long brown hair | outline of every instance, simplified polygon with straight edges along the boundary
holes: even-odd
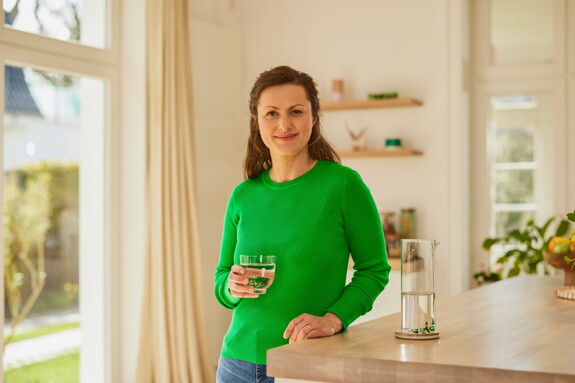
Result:
[[[271,154],[261,137],[257,120],[257,107],[261,93],[268,87],[280,85],[291,84],[302,86],[306,92],[307,98],[311,102],[312,115],[315,119],[308,144],[308,151],[311,158],[315,160],[324,160],[341,163],[339,156],[327,140],[322,131],[320,121],[320,110],[319,93],[315,82],[308,74],[293,69],[287,66],[278,66],[260,74],[255,82],[250,94],[249,108],[250,112],[250,132],[244,164],[244,178],[249,179],[254,178],[262,172],[272,166]]]

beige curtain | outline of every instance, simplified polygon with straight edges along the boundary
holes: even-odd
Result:
[[[148,34],[147,38],[148,90],[148,170],[147,178],[148,214],[147,267],[141,325],[140,348],[137,376],[137,383],[209,383],[215,381],[207,349],[201,299],[201,270],[194,189],[191,78],[187,0],[148,0]]]

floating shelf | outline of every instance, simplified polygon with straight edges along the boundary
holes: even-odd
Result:
[[[360,151],[355,151],[339,152],[339,154],[342,158],[355,157],[390,157],[413,156],[420,156],[424,153],[421,151],[410,149],[394,149],[392,150],[380,150],[376,151],[372,150]]]
[[[406,107],[411,106],[421,106],[423,102],[412,98],[393,98],[389,99],[368,100],[354,101],[328,102],[320,103],[320,109],[324,111],[329,110],[345,110],[358,109],[381,108]]]

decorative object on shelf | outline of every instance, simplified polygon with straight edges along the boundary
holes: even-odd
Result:
[[[343,80],[341,79],[334,79],[333,81],[332,79],[332,84],[331,101],[334,102],[341,102],[344,100],[343,85]]]
[[[363,136],[367,130],[367,128],[363,128],[358,132],[356,132],[349,127],[347,123],[346,122],[345,126],[352,140],[352,146],[351,150],[355,152],[360,151],[365,151],[367,147]]]
[[[370,100],[385,99],[389,99],[398,98],[398,92],[394,91],[393,92],[375,93],[368,93],[368,99]]]
[[[385,146],[386,150],[395,150],[401,148],[402,143],[400,138],[387,138],[385,141]]]
[[[400,241],[401,237],[397,231],[393,222],[395,212],[389,211],[380,212],[382,219],[382,223],[386,245],[388,257],[393,258],[400,258]]]
[[[508,231],[504,237],[500,237],[486,238],[483,242],[483,249],[490,250],[495,244],[506,245],[507,251],[495,261],[497,266],[501,268],[501,279],[517,276],[521,273],[528,274],[536,274],[541,268],[542,264],[544,274],[549,274],[549,267],[545,261],[543,252],[549,249],[549,244],[553,237],[562,237],[568,230],[570,225],[569,221],[561,220],[556,226],[554,234],[547,233],[556,217],[555,216],[550,218],[541,226],[536,225],[534,220],[529,220],[524,227],[519,228]]]
[[[436,328],[434,271],[435,265],[435,252],[440,242],[433,240],[411,239],[401,239],[401,329],[395,332],[396,337],[402,339],[422,340],[439,338],[439,333]]]
[[[416,213],[414,208],[402,208],[400,212],[400,235],[404,238],[416,238]]]

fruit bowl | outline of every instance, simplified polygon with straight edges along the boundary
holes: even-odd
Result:
[[[565,274],[564,285],[568,286],[571,285],[575,285],[575,268],[572,268],[572,265],[565,262],[564,257],[566,256],[572,259],[575,258],[575,253],[556,253],[548,251],[544,251],[543,253],[545,261],[550,265],[556,268],[564,270]]]

